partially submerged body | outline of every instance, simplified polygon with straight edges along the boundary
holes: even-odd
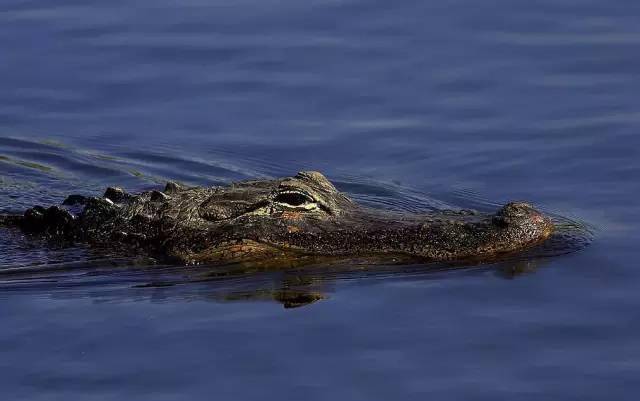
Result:
[[[508,203],[492,215],[470,211],[411,214],[385,211],[359,206],[337,190],[322,174],[315,172],[301,172],[294,177],[234,183],[227,187],[188,188],[169,182],[164,191],[151,191],[133,195],[116,188],[108,188],[103,197],[69,196],[62,205],[45,208],[37,206],[18,216],[2,216],[0,223],[19,226],[24,231],[66,241],[113,246],[115,248],[141,250],[150,255],[188,264],[252,261],[275,261],[283,263],[317,257],[345,259],[357,258],[379,261],[454,261],[472,259],[488,259],[527,248],[548,238],[555,229],[551,220],[524,202]]]

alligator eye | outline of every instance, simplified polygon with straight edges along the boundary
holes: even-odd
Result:
[[[286,191],[278,194],[274,199],[275,202],[286,205],[292,207],[299,207],[315,203],[315,200],[308,195],[304,193],[295,191]]]

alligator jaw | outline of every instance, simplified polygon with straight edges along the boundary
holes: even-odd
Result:
[[[469,211],[449,211],[424,215],[403,214],[357,207],[342,213],[339,217],[326,220],[307,220],[299,213],[284,212],[263,227],[260,223],[254,226],[256,232],[262,233],[246,247],[246,240],[241,240],[235,245],[226,245],[200,253],[197,259],[214,263],[221,260],[252,260],[268,259],[279,262],[305,258],[322,257],[351,262],[370,261],[374,263],[414,263],[438,261],[489,260],[530,247],[547,239],[555,229],[551,220],[524,202],[511,202],[493,214],[485,214]],[[272,229],[281,226],[281,231]]]

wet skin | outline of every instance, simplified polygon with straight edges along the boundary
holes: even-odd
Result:
[[[341,193],[319,172],[300,172],[295,177],[239,182],[226,187],[186,187],[170,182],[163,191],[152,191],[131,195],[118,188],[108,188],[103,197],[69,196],[61,206],[30,208],[22,216],[2,216],[0,223],[19,226],[24,231],[58,240],[111,246],[118,249],[142,251],[152,256],[187,264],[259,261],[285,265],[321,257],[340,259],[362,259],[377,262],[405,262],[454,261],[474,259],[490,259],[527,248],[548,238],[555,228],[550,219],[524,202],[510,202],[491,215],[472,211],[446,211],[422,214],[397,213],[360,206]]]

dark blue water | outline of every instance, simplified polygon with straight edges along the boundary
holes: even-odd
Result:
[[[425,267],[295,271],[210,275],[169,266],[150,272],[141,261],[95,259],[90,248],[52,249],[0,230],[0,270],[24,269],[0,285],[0,383],[4,399],[55,400],[195,400],[337,399],[342,400],[497,400],[636,400],[640,389],[640,271],[638,265],[640,170],[640,3],[627,0],[608,2],[591,0],[402,2],[317,0],[66,1],[4,0],[0,5],[0,210],[19,210],[37,203],[58,203],[68,192],[101,193],[105,186],[117,184],[133,191],[154,188],[169,179],[211,186],[245,178],[290,175],[301,169],[321,170],[354,198],[384,208],[418,209],[423,205],[485,206],[521,198],[591,228],[592,245],[571,254],[539,260],[434,272]]]

